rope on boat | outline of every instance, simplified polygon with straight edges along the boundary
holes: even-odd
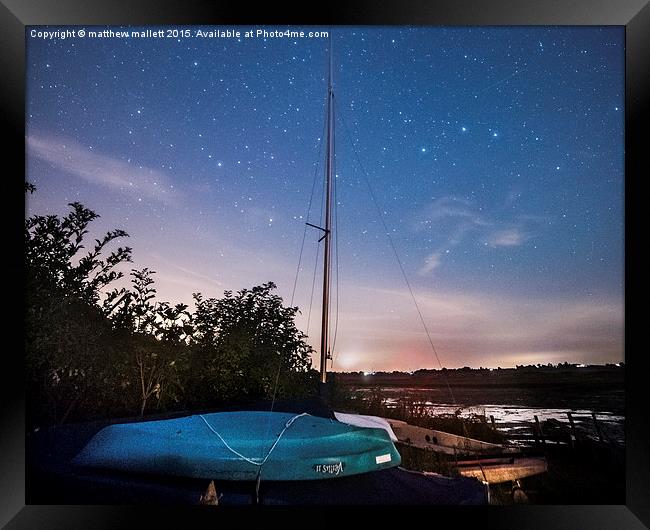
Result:
[[[285,424],[284,428],[279,434],[268,452],[261,462],[254,460],[243,455],[230,446],[222,436],[208,422],[203,415],[199,415],[199,416],[207,426],[221,441],[228,450],[245,461],[253,465],[259,466],[263,466],[289,427],[300,417],[310,415],[307,413],[301,413],[289,419]]]

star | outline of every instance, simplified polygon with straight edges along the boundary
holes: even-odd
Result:
[[[333,55],[335,106],[334,206],[339,225],[342,278],[351,285],[379,284],[393,289],[392,256],[384,238],[390,234],[419,297],[433,301],[423,304],[424,319],[436,321],[436,288],[482,303],[486,293],[508,292],[508,305],[495,296],[495,314],[514,314],[516,300],[538,300],[540,306],[583,304],[589,291],[607,292],[607,307],[618,309],[622,267],[623,202],[622,111],[624,90],[623,48],[625,33],[620,27],[566,27],[492,28],[335,28]],[[28,172],[38,188],[28,210],[37,214],[61,211],[64,196],[93,207],[105,223],[132,232],[135,267],[160,268],[159,295],[190,303],[190,287],[219,298],[221,288],[236,291],[263,277],[275,281],[285,302],[291,289],[305,222],[323,226],[328,39],[170,39],[163,42],[104,39],[80,47],[80,40],[28,40],[26,111]],[[296,325],[305,329],[314,263],[321,274],[323,243],[307,234],[296,291]],[[360,371],[366,368],[374,346],[351,327],[345,340],[359,345]],[[400,329],[374,358],[387,359],[408,346]],[[364,306],[370,322],[384,322],[377,309],[388,303],[383,292]],[[467,341],[467,363],[487,362],[480,346]],[[495,340],[495,351],[528,350],[530,345]],[[419,275],[429,256],[435,256],[444,265]],[[166,262],[201,273],[190,280]],[[369,180],[386,225],[377,214],[365,180]],[[224,285],[205,282],[216,266]],[[594,349],[622,350],[609,334],[610,344]],[[413,369],[429,362],[413,353]],[[595,236],[604,250],[588,251]],[[387,363],[382,368],[403,368],[402,361]],[[459,354],[449,354],[450,363],[461,362]],[[464,324],[450,316],[452,326]]]

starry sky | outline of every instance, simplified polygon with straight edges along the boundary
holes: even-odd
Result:
[[[337,323],[333,370],[409,370],[441,367],[432,352],[384,228],[384,222],[407,275],[443,366],[451,368],[564,362],[599,363],[623,361],[624,201],[624,29],[620,27],[333,27],[332,40],[335,102],[337,270],[333,293],[333,320]],[[81,27],[27,28],[26,177],[38,190],[28,198],[26,214],[64,214],[70,201],[78,201],[102,215],[92,226],[92,238],[116,227],[129,232],[135,267],[154,269],[159,300],[191,304],[193,291],[210,297],[273,280],[279,295],[301,309],[296,322],[316,349],[319,341],[321,283],[319,233],[304,222],[322,223],[325,112],[329,38],[246,37],[242,27],[240,38],[198,37],[190,26],[190,37],[31,38],[31,29],[54,31]],[[304,32],[331,28],[293,27]],[[366,184],[373,190],[381,217]]]

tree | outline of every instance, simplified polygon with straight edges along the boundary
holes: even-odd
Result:
[[[155,398],[158,406],[167,398],[179,402],[181,386],[179,372],[179,362],[186,357],[187,341],[192,332],[191,317],[184,303],[173,306],[166,302],[154,302],[156,292],[153,276],[155,271],[145,268],[140,270],[132,269],[131,273],[133,290],[124,289],[115,290],[108,295],[103,304],[105,314],[113,320],[115,328],[124,330],[132,334],[125,360],[125,366],[122,372],[127,382],[125,386],[136,390],[140,415],[143,415],[150,399]]]
[[[113,242],[129,235],[122,230],[113,230],[96,240],[89,251],[84,250],[90,224],[99,216],[79,203],[70,203],[70,212],[64,217],[35,215],[25,220],[25,315],[26,329],[25,340],[29,426],[139,412],[143,415],[154,401],[157,408],[167,409],[190,405],[205,407],[232,399],[303,395],[316,387],[317,373],[311,369],[311,348],[293,322],[298,308],[283,306],[281,298],[273,293],[273,282],[234,293],[226,291],[223,299],[204,298],[198,293],[194,295],[196,309],[192,314],[186,305],[155,301],[155,272],[147,268],[131,270],[131,287],[110,288],[114,281],[124,276],[117,266],[131,260],[131,248],[107,249]],[[34,193],[35,187],[26,183],[25,193]]]
[[[55,215],[42,216],[36,215],[27,219],[25,223],[25,263],[29,282],[34,286],[57,292],[68,298],[74,297],[88,303],[96,303],[99,299],[100,291],[113,281],[123,277],[123,272],[114,270],[119,263],[131,261],[131,247],[119,247],[113,251],[104,259],[100,257],[108,244],[119,238],[129,236],[125,231],[118,229],[107,232],[102,239],[95,239],[95,246],[83,256],[78,257],[79,252],[84,249],[83,240],[88,231],[88,225],[100,216],[79,203],[74,202],[69,204],[71,212],[61,219]]]
[[[88,407],[100,407],[105,399],[111,399],[110,393],[97,391],[110,379],[111,366],[115,356],[114,341],[110,340],[111,328],[107,323],[97,305],[101,290],[123,274],[115,269],[120,263],[131,261],[131,248],[122,246],[102,258],[107,246],[116,239],[129,236],[123,230],[108,231],[103,238],[96,240],[92,250],[80,256],[89,224],[99,216],[79,203],[70,203],[71,211],[61,219],[57,215],[41,216],[35,215],[25,220],[25,360],[28,403],[28,417],[31,422],[63,422],[92,395],[92,403]],[[26,192],[34,193],[35,187],[26,183]]]
[[[200,293],[194,293],[196,309],[192,318],[194,325],[194,334],[191,338],[194,384],[200,386],[209,393],[209,400],[223,400],[235,397],[268,398],[276,394],[284,396],[305,391],[305,385],[309,385],[312,348],[305,342],[306,336],[295,326],[294,319],[298,309],[294,307],[284,307],[280,296],[271,293],[276,287],[274,283],[269,282],[260,286],[241,290],[234,294],[227,290],[222,299],[204,299]]]

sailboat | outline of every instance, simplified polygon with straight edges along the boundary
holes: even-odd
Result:
[[[246,481],[251,480],[280,481],[315,480],[355,475],[399,466],[401,458],[393,442],[395,438],[388,425],[361,423],[348,419],[344,423],[333,418],[318,417],[305,412],[293,413],[270,410],[257,410],[197,414],[180,418],[109,425],[97,433],[73,460],[74,466],[204,479]],[[320,378],[319,391],[322,399],[327,400],[327,363],[328,357],[332,222],[332,207],[334,144],[334,94],[332,80],[332,57],[330,36],[329,68],[327,92],[326,183],[325,227],[310,225],[322,231],[324,243],[321,334],[320,343]]]

